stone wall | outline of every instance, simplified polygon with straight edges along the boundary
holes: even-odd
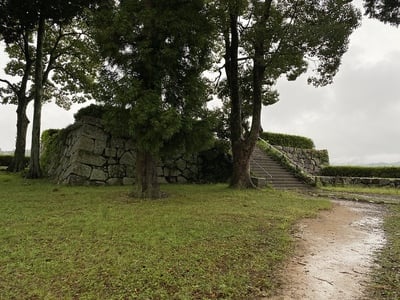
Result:
[[[317,182],[325,186],[326,185],[338,186],[355,185],[369,187],[389,187],[400,188],[400,178],[375,178],[357,177],[325,176],[317,176],[316,179]]]
[[[62,144],[57,148],[60,153],[52,153],[52,158],[46,167],[48,175],[57,182],[62,184],[79,185],[108,185],[133,184],[135,180],[135,146],[132,140],[116,137],[104,130],[101,120],[91,117],[83,117],[64,131],[64,135],[62,138]],[[189,182],[196,181],[199,176],[198,160],[196,155],[180,156],[159,165],[158,170],[159,182]]]
[[[304,149],[296,148],[281,146],[272,146],[286,155],[291,161],[295,165],[296,165],[302,169],[307,173],[311,175],[318,175],[321,169],[325,166],[329,165],[329,160],[328,151],[326,150]]]

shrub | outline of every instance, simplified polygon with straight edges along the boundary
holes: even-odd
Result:
[[[83,108],[82,108],[76,113],[74,115],[75,120],[78,120],[85,116],[88,116],[102,119],[104,115],[107,110],[104,106],[92,104],[88,106]]]
[[[0,155],[0,166],[7,166],[7,167],[11,164],[13,157],[12,155]]]
[[[263,132],[260,135],[261,138],[267,141],[272,145],[291,147],[295,148],[310,149],[314,149],[315,147],[314,143],[310,138],[294,135],[283,134],[279,133]]]
[[[388,178],[400,178],[400,167],[373,167],[351,166],[328,166],[321,170],[321,176],[331,176],[354,177],[367,177]]]
[[[0,155],[0,166],[5,166],[10,167],[13,159],[13,155]],[[25,167],[29,165],[29,163],[30,157],[28,156],[29,157],[25,157],[24,161],[24,165]]]
[[[221,141],[216,141],[214,146],[210,149],[203,151],[199,153],[199,157],[201,161],[200,172],[200,180],[203,182],[208,183],[227,182],[231,176],[232,170],[232,158],[229,152],[230,147],[228,142]]]

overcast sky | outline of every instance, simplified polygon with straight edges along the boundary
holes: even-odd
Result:
[[[344,56],[340,70],[332,85],[318,89],[307,84],[305,75],[294,82],[280,81],[277,85],[281,100],[275,105],[263,108],[262,118],[263,130],[307,136],[314,140],[317,148],[328,149],[331,164],[351,164],[388,163],[400,162],[400,29],[365,18],[361,27],[352,35],[349,50]],[[8,105],[0,105],[0,150],[14,150],[16,130],[16,106]],[[63,128],[73,122],[73,114],[82,106],[73,106],[70,111],[66,111],[53,104],[47,104],[43,106],[42,119],[42,130],[50,128]],[[0,77],[6,61],[4,54],[0,48]],[[27,142],[29,148],[31,138],[29,134]],[[32,108],[28,113],[31,120]]]

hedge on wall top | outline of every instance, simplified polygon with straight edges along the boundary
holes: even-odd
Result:
[[[314,143],[310,138],[294,135],[283,134],[279,133],[263,132],[260,135],[261,138],[267,141],[272,145],[291,147],[295,148],[310,149],[314,149],[315,147]]]
[[[7,167],[11,164],[13,157],[12,155],[0,155],[0,166],[7,166]]]
[[[400,178],[400,167],[372,167],[350,166],[330,166],[321,170],[321,176],[329,176],[352,177],[367,177],[372,178],[370,177],[381,178]]]
[[[98,118],[103,118],[103,116],[107,110],[105,106],[93,104],[90,105],[82,108],[76,113],[74,115],[75,120],[78,120],[85,116],[88,116]]]

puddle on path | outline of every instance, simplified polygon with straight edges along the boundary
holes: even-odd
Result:
[[[383,228],[383,207],[378,205],[346,201],[334,201],[334,208],[329,211],[322,212],[317,219],[307,219],[301,223],[297,234],[298,244],[295,256],[283,272],[284,290],[280,295],[269,299],[277,300],[296,299],[331,299],[352,300],[362,298],[365,285],[369,278],[369,272],[374,263],[373,256],[376,251],[382,248],[385,243],[385,238]]]

